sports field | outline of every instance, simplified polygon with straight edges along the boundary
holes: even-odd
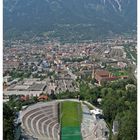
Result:
[[[62,112],[61,116],[62,114],[61,123],[62,127],[71,126],[79,126],[81,123],[81,107],[80,103],[75,102],[71,102],[70,101],[66,102],[63,102],[61,108],[61,114]]]
[[[64,140],[82,140],[81,134],[80,127],[82,116],[81,104],[77,102],[73,102],[67,101],[66,103],[66,101],[61,103],[61,115],[60,113],[61,117],[61,139]]]
[[[113,74],[115,76],[128,76],[128,72],[124,71],[114,71]]]

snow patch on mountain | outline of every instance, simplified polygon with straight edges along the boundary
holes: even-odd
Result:
[[[122,9],[122,4],[121,6],[122,0],[103,0],[104,5],[108,2],[109,4],[110,2],[110,4],[113,8],[115,11],[116,12],[120,11],[121,13]]]
[[[120,0],[115,0],[117,3],[119,7],[118,8],[121,13],[122,9],[121,4],[120,5],[121,0],[119,1]]]

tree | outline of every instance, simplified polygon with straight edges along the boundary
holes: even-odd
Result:
[[[102,101],[102,106],[103,112],[107,121],[111,124],[112,124],[113,120],[114,120],[117,113],[117,109],[118,107],[117,103],[117,99],[113,97],[108,97]]]
[[[130,140],[137,140],[137,115],[136,110],[134,111],[129,111],[131,110],[127,111],[126,111],[124,115],[121,119],[120,127],[118,136],[118,140],[127,140],[125,139]]]
[[[108,89],[106,88],[102,88],[101,91],[101,95],[103,98],[107,95],[108,91]]]
[[[14,127],[13,123],[14,117],[14,112],[8,105],[4,103],[3,106],[3,139],[6,140],[13,140],[14,138],[14,131],[13,133]]]
[[[50,95],[49,97],[52,99],[57,99],[57,97],[54,92],[54,90]]]

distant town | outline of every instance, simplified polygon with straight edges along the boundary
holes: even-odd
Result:
[[[136,70],[137,60],[137,47],[136,38],[127,38],[119,37],[114,39],[110,39],[100,42],[89,43],[61,44],[59,41],[47,42],[42,45],[39,43],[27,43],[23,40],[13,41],[5,41],[4,44],[3,66],[4,84],[4,98],[10,95],[29,95],[38,96],[42,93],[52,94],[51,93],[57,94],[64,91],[78,91],[79,86],[75,79],[83,79],[92,83],[93,80],[97,86],[101,86],[105,82],[109,82],[114,81],[120,79],[124,79],[131,75],[132,77],[136,78],[137,68]],[[42,38],[36,37],[33,42],[36,42],[36,40],[40,40]]]
[[[107,140],[110,138],[113,140],[117,140],[117,136],[122,138],[121,134],[125,135],[121,129],[129,120],[133,122],[133,119],[123,120],[127,114],[124,114],[124,111],[134,112],[130,114],[135,114],[136,92],[137,68],[137,41],[136,37],[126,37],[121,36],[96,42],[70,43],[62,43],[56,40],[48,41],[48,38],[36,37],[29,39],[28,41],[24,40],[4,40],[3,57],[3,99],[5,110],[6,111],[11,109],[11,125],[14,119],[14,134],[13,138],[16,140],[22,139],[39,140],[44,140],[47,138],[51,140],[67,139],[72,138],[76,139],[76,137],[80,140]],[[64,128],[69,126],[68,131]],[[78,127],[72,129],[73,125]],[[69,131],[72,133],[77,133],[73,136]],[[120,116],[120,111],[124,115]],[[70,120],[72,123],[67,124]],[[12,132],[9,134],[11,138]],[[79,119],[76,122],[75,119]]]

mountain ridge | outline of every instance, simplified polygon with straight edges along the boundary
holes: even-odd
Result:
[[[106,29],[109,30],[114,33],[119,32],[125,32],[129,31],[136,30],[137,6],[137,1],[135,0],[85,0],[70,0],[29,0],[4,0],[4,32],[9,31],[7,30],[15,29],[21,31],[29,31],[27,30],[36,31],[45,31],[53,29],[53,26],[61,24],[62,25],[68,24],[72,25],[81,24],[90,24],[95,25],[97,29],[103,28],[101,27],[104,26],[106,27],[107,26],[111,27]]]

